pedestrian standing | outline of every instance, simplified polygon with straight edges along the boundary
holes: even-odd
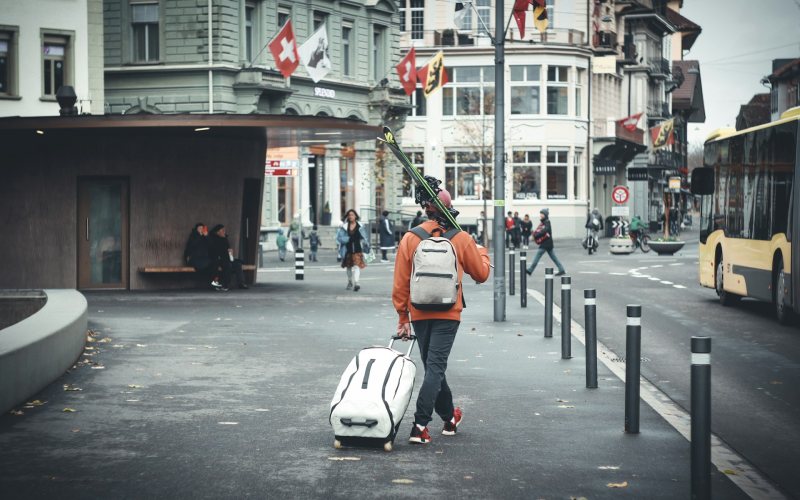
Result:
[[[446,217],[436,209],[431,200],[423,198],[420,202],[428,215],[428,220],[413,232],[406,233],[400,243],[396,259],[392,298],[394,306],[399,316],[397,334],[402,337],[410,337],[412,324],[425,370],[424,378],[418,395],[415,414],[409,441],[413,443],[427,444],[431,439],[428,427],[434,411],[444,420],[442,435],[454,436],[463,417],[461,409],[454,406],[452,393],[445,376],[448,358],[460,323],[463,300],[461,281],[465,272],[477,282],[485,282],[490,273],[489,255],[485,248],[476,244],[466,232],[451,228]],[[457,280],[454,284],[445,272],[434,274],[446,288],[438,297],[449,295],[453,300],[452,307],[442,310],[442,303],[429,305],[438,307],[439,311],[430,309],[428,304],[412,302],[411,280],[412,268],[419,262],[415,252],[424,239],[433,235],[442,236],[449,240],[451,251],[436,255],[450,255],[457,270]],[[449,192],[440,189],[437,196],[454,217],[459,213],[452,208]]]
[[[314,225],[308,237],[309,241],[309,245],[310,251],[309,260],[314,262],[318,262],[317,254],[319,246],[321,246],[321,241],[318,232],[318,226]]]
[[[519,216],[519,214],[516,210],[513,215],[514,225],[512,236],[512,240],[514,244],[515,249],[519,249],[521,241],[522,220]]]
[[[362,253],[368,253],[370,249],[368,236],[365,229],[359,222],[360,219],[355,210],[351,209],[346,212],[343,224],[338,231],[336,238],[340,246],[339,253],[342,262],[341,266],[346,269],[348,281],[346,288],[348,290],[352,289],[356,292],[360,290],[359,277],[360,279],[360,271],[367,266]]]
[[[278,256],[280,261],[284,261],[286,256],[287,244],[288,239],[286,235],[283,234],[283,229],[279,228],[277,231],[276,243],[278,250]]]
[[[506,248],[510,248],[512,243],[514,227],[515,227],[513,216],[511,211],[508,211],[505,220],[505,235],[506,239],[505,240]]]
[[[421,224],[423,221],[422,211],[417,211],[415,216],[414,218],[411,222],[409,226],[409,230]]]
[[[521,227],[522,243],[524,247],[528,247],[533,227],[533,223],[530,219],[529,214],[525,214],[522,222]]]
[[[551,223],[549,219],[549,208],[544,208],[540,210],[540,222],[533,234],[534,240],[539,246],[536,254],[531,264],[527,270],[527,275],[532,275],[542,255],[546,252],[559,269],[555,276],[560,276],[566,273],[563,266],[557,257],[554,251],[554,245],[552,235]]]
[[[301,248],[301,241],[306,238],[306,236],[302,228],[301,217],[298,213],[294,218],[289,227],[288,236],[290,237],[295,250],[296,251]]]
[[[379,222],[379,237],[381,256],[381,262],[388,262],[387,253],[390,250],[394,250],[395,246],[394,230],[392,225],[388,218],[389,212],[384,210],[381,218]]]

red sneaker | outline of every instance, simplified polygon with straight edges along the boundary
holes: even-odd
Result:
[[[442,432],[443,435],[450,436],[455,435],[458,427],[461,421],[463,416],[460,407],[455,407],[453,414],[453,418],[449,421],[445,422]]]
[[[409,440],[410,443],[425,444],[429,443],[431,441],[431,437],[429,433],[427,426],[421,430],[419,428],[416,424],[413,424]]]

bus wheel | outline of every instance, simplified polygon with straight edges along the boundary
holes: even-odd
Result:
[[[721,256],[716,266],[715,289],[721,305],[728,307],[734,305],[740,297],[724,290],[723,281],[723,261]]]
[[[775,308],[776,317],[779,323],[785,325],[789,324],[792,319],[791,309],[786,305],[786,281],[783,262],[780,258],[777,263],[774,275],[773,300]]]

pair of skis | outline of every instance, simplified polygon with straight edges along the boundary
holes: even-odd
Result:
[[[405,170],[419,187],[421,187],[428,195],[439,212],[444,215],[451,227],[460,230],[461,228],[447,207],[445,207],[435,191],[431,187],[424,177],[400,148],[393,133],[389,127],[384,126],[383,130],[384,134],[383,138],[378,137],[379,140],[385,143],[398,159]]]

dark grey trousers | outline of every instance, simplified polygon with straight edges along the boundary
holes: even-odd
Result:
[[[451,391],[446,381],[445,374],[448,359],[460,322],[453,320],[436,319],[428,320],[412,321],[425,371],[423,382],[418,394],[414,423],[425,426],[431,421],[434,409],[443,420],[448,421],[452,418],[454,408]]]

